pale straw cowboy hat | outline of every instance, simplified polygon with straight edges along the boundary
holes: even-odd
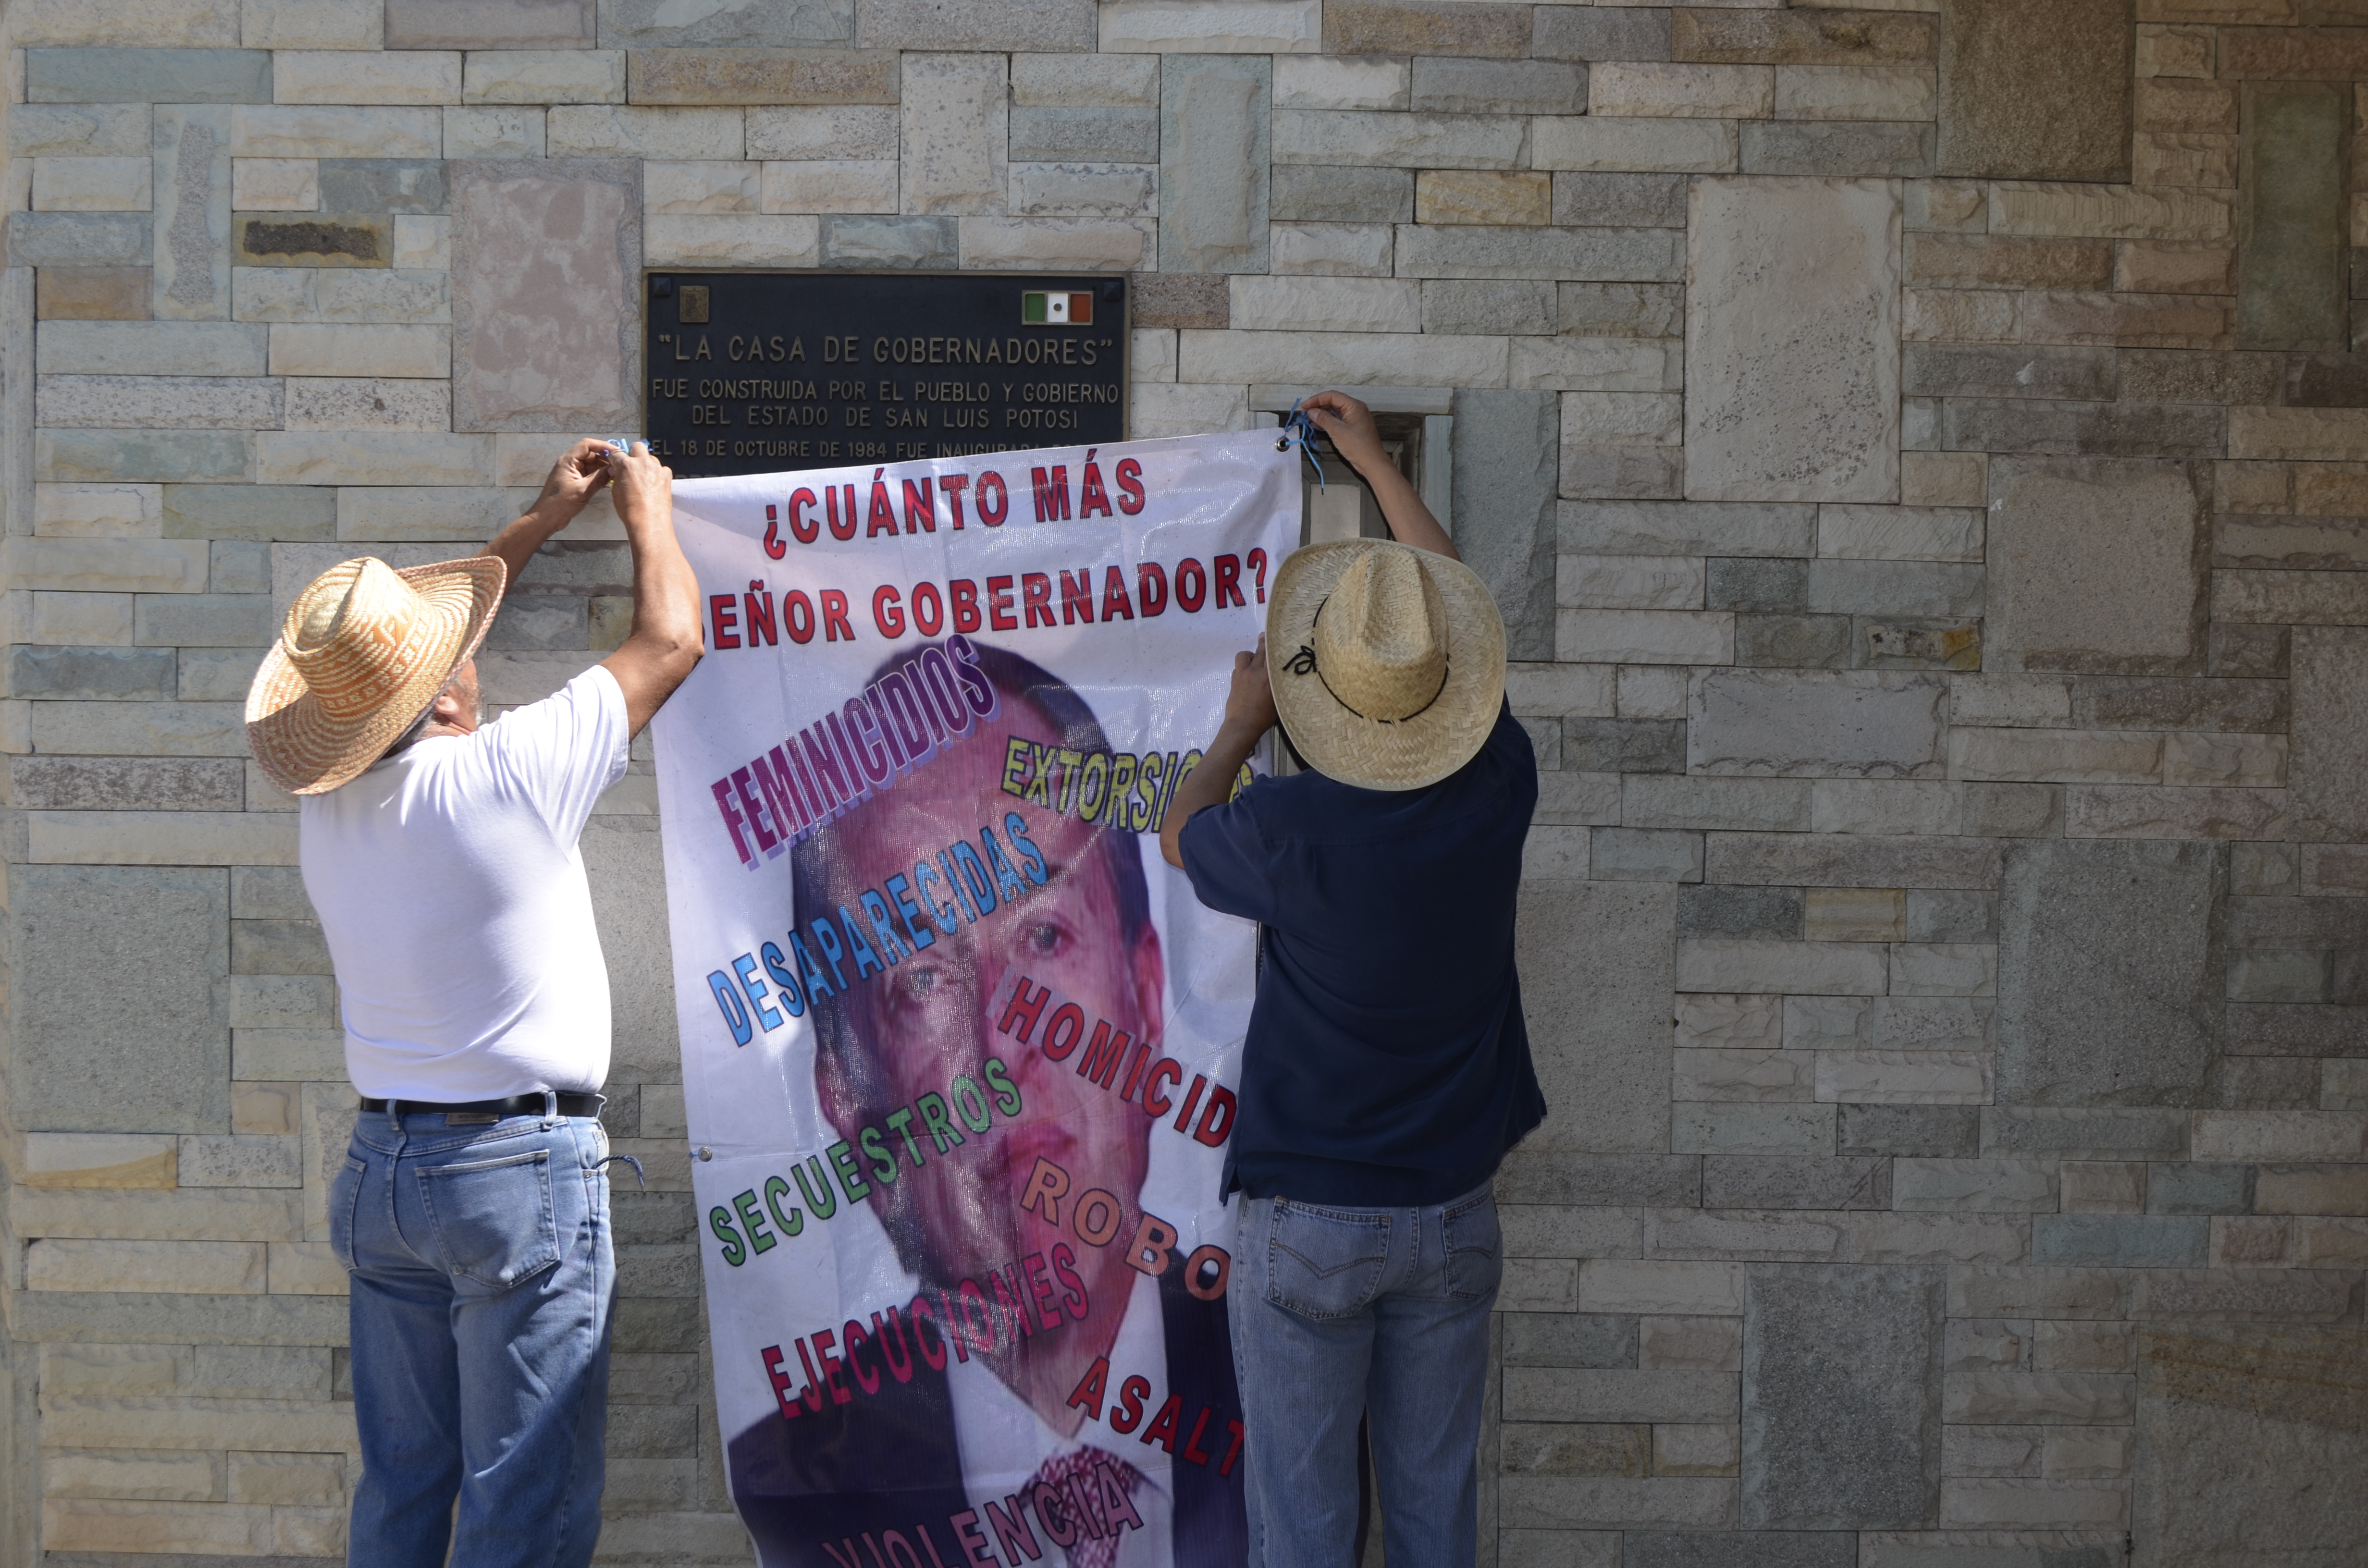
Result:
[[[343,562],[319,576],[299,595],[250,688],[245,713],[249,746],[262,770],[281,789],[300,796],[328,792],[359,776],[428,710],[453,673],[477,651],[503,596],[507,568],[496,556],[477,556],[397,571],[373,556]]]
[[[1469,568],[1450,557],[1384,540],[1353,540],[1304,547],[1283,562],[1269,600],[1267,646],[1274,703],[1291,740],[1309,766],[1342,782],[1375,790],[1404,790],[1426,786],[1452,775],[1475,756],[1497,722],[1504,693],[1506,650],[1502,621],[1489,590]]]

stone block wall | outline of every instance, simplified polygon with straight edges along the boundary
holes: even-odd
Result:
[[[6,861],[5,1341],[0,1493],[11,1560],[86,1567],[336,1560],[354,1461],[343,1304],[321,1206],[350,1116],[329,966],[295,871],[292,807],[245,762],[238,703],[295,587],[355,552],[406,564],[462,551],[507,521],[569,437],[635,426],[643,267],[1111,269],[1133,275],[1133,432],[1247,427],[1284,388],[1346,382],[1452,419],[1452,528],[1500,597],[1543,774],[1522,937],[1526,1004],[1554,1113],[1502,1176],[1508,1263],[1484,1467],[1483,1559],[1510,1568],[2222,1568],[2368,1556],[2368,358],[2353,352],[2351,153],[2368,32],[2315,0],[1891,0],[1865,8],[1349,0],[19,0],[7,7],[0,335],[0,858]],[[605,1562],[745,1562],[716,1463],[647,760],[586,835],[618,1011],[610,1124],[653,1180],[617,1196],[621,1287]],[[612,517],[594,513],[525,575],[482,661],[494,704],[543,695],[621,639],[630,573]]]

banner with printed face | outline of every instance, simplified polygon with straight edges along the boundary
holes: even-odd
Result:
[[[1264,432],[677,483],[675,521],[700,582],[707,656],[655,720],[656,754],[689,1124],[721,1426],[734,1501],[768,1568],[961,1568],[967,1564],[1228,1568],[1245,1560],[1240,1419],[1224,1309],[1235,1217],[1219,1195],[1254,977],[1255,926],[1203,910],[1158,852],[1158,824],[1222,716],[1233,661],[1261,631],[1267,585],[1298,535],[1299,458]]]

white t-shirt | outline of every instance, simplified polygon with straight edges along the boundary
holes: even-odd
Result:
[[[610,673],[595,665],[550,698],[515,710],[470,735],[424,739],[335,790],[302,800],[300,841],[303,881],[321,920],[341,992],[348,1076],[364,1097],[463,1102],[541,1090],[596,1091],[604,1082],[610,1055],[610,997],[578,839],[598,797],[627,771],[630,735],[623,695]]]

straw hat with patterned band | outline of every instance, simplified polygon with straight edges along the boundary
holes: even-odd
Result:
[[[259,766],[279,787],[299,796],[325,793],[358,777],[428,710],[455,670],[474,653],[497,608],[506,586],[507,566],[495,556],[479,556],[396,571],[374,556],[346,562],[323,574],[299,595],[251,687],[245,714],[249,744]]]
[[[1502,621],[1489,590],[1467,566],[1448,557],[1385,540],[1354,540],[1309,546],[1285,558],[1269,599],[1267,646],[1274,703],[1292,741],[1310,766],[1341,782],[1386,791],[1421,788],[1450,776],[1475,756],[1497,722],[1504,693],[1506,653]]]

